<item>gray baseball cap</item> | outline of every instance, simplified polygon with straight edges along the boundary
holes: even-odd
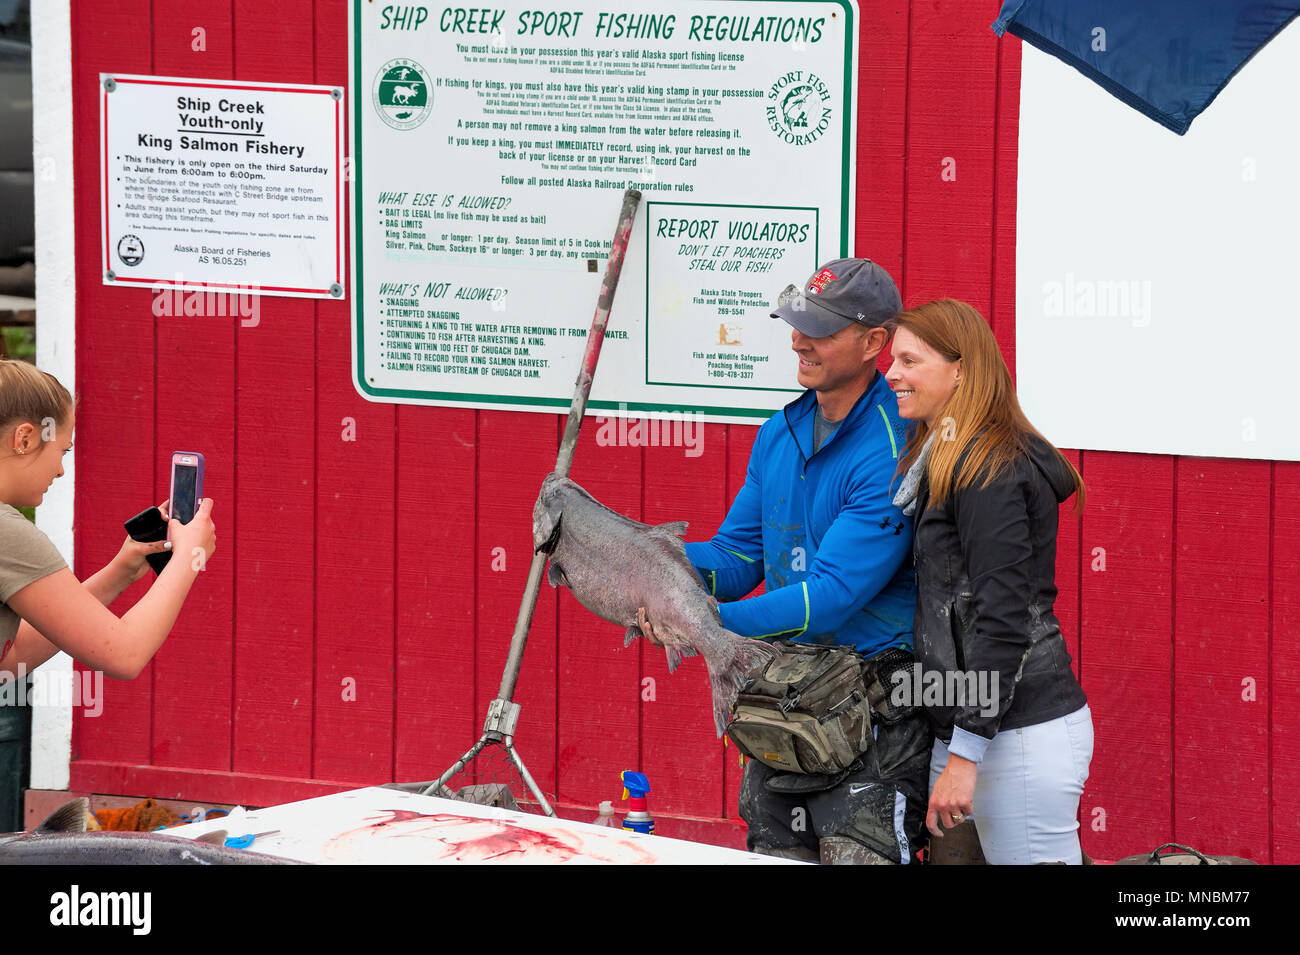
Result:
[[[809,337],[818,338],[829,336],[855,322],[870,327],[880,326],[900,312],[901,300],[896,285],[886,270],[868,259],[839,259],[824,264],[800,287],[791,285],[780,295],[777,308],[771,312],[771,317],[780,318]]]

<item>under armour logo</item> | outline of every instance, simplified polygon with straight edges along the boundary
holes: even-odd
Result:
[[[904,524],[900,521],[895,523],[886,516],[879,525],[882,530],[890,527],[894,527],[894,535],[898,536],[903,528]]]

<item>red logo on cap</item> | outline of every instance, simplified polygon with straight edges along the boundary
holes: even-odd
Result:
[[[814,294],[818,294],[833,280],[837,278],[829,269],[823,269],[810,280],[807,292]]]

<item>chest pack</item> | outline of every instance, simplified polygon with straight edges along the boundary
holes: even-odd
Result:
[[[890,706],[879,674],[881,659],[894,653],[912,659],[905,651],[886,651],[867,661],[850,649],[779,641],[772,644],[777,655],[740,690],[726,733],[742,753],[771,767],[792,773],[829,774],[847,770],[873,743],[872,719],[893,722],[904,714]]]

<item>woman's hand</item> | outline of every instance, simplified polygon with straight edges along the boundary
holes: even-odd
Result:
[[[128,584],[136,582],[146,575],[150,567],[146,559],[147,555],[169,551],[172,545],[168,541],[140,542],[127,537],[118,553],[111,563],[116,564],[119,570],[125,577]]]
[[[110,562],[110,566],[114,566],[128,585],[141,579],[150,570],[146,559],[147,555],[170,550],[172,545],[168,541],[144,542],[136,541],[128,536],[117,554]],[[168,517],[168,501],[158,507],[164,519]]]
[[[186,562],[194,570],[204,570],[207,561],[215,551],[215,526],[211,518],[213,499],[204,498],[193,518],[187,525],[173,518],[169,523],[169,534],[173,551],[177,558]]]
[[[950,829],[961,823],[967,816],[973,814],[973,801],[978,765],[962,757],[950,753],[947,765],[936,781],[931,794],[925,825],[934,836],[942,837],[943,833],[940,827]]]

